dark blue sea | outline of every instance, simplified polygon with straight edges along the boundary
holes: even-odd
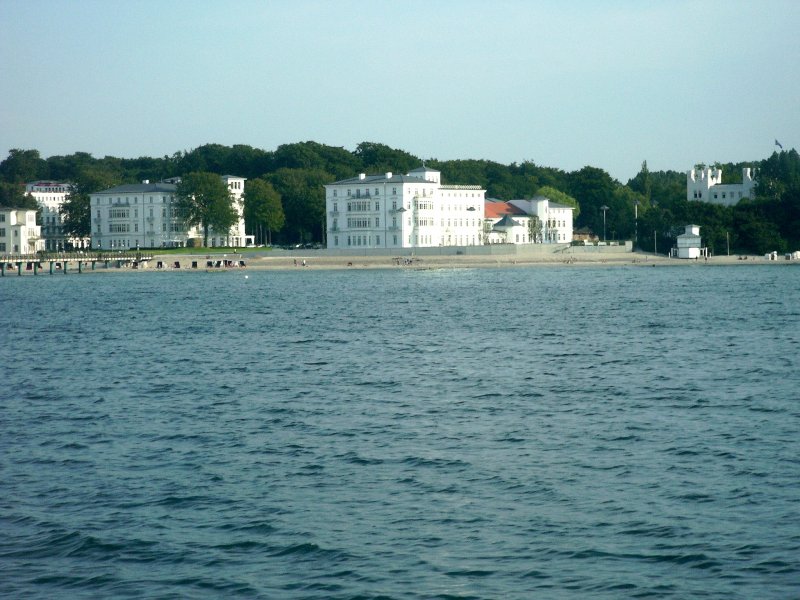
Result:
[[[0,278],[0,596],[11,598],[270,598],[280,599],[799,598],[800,587],[800,268],[792,266],[693,266],[678,267],[558,267],[408,271],[386,270],[195,273],[76,273]]]

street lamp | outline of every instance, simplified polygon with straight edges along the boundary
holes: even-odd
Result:
[[[599,208],[603,211],[603,240],[605,243],[606,239],[606,211],[610,208],[606,205],[604,205]]]
[[[640,200],[634,200],[635,218],[635,232],[634,251],[638,246],[638,207],[640,204]]]

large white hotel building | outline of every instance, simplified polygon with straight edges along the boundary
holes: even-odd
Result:
[[[441,183],[440,172],[423,166],[401,176],[390,172],[380,175],[361,174],[357,177],[338,181],[324,186],[326,191],[326,211],[327,247],[331,249],[376,248],[402,248],[483,245],[483,219],[485,190],[476,185],[445,185]]]
[[[199,227],[187,227],[178,213],[175,195],[179,178],[174,178],[161,182],[152,183],[146,180],[139,184],[127,184],[90,194],[92,248],[101,250],[171,247],[186,246],[189,239],[203,237]],[[252,236],[246,236],[242,200],[245,178],[225,174],[222,178],[228,187],[232,203],[240,216],[237,222],[228,232],[209,231],[209,242],[211,246],[241,247],[252,241]]]
[[[26,184],[26,193],[32,196],[37,202],[41,209],[41,230],[45,251],[62,251],[89,247],[89,238],[78,238],[67,235],[64,231],[63,218],[60,211],[72,187],[71,183],[51,181],[37,181]]]

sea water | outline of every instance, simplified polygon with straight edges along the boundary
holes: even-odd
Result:
[[[19,598],[642,598],[787,598],[800,596],[800,269],[789,265],[672,268],[566,266],[504,269],[382,270],[195,273],[93,273],[0,279],[0,596]]]

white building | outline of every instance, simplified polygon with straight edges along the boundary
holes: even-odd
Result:
[[[60,210],[72,188],[71,183],[47,181],[37,181],[26,184],[26,193],[33,197],[41,208],[41,219],[42,235],[44,242],[44,250],[49,251],[59,251],[89,247],[89,238],[77,238],[66,235],[63,228],[63,220]]]
[[[684,259],[696,259],[707,254],[707,249],[702,247],[702,242],[699,234],[700,226],[696,225],[687,225],[685,228],[685,233],[678,235],[676,239],[676,246],[673,250],[673,256]]]
[[[484,230],[487,243],[529,244],[544,243],[571,243],[573,235],[573,207],[555,203],[542,196],[537,196],[529,200],[512,200],[508,202],[487,200],[484,209]]]
[[[742,168],[742,184],[722,184],[722,169],[708,167],[700,171],[693,169],[687,173],[687,199],[706,202],[728,206],[734,205],[744,198],[753,198],[756,183],[753,178],[751,168]]]
[[[90,194],[92,233],[92,246],[96,249],[122,249],[175,247],[186,246],[189,239],[204,237],[200,227],[188,227],[178,216],[175,194],[180,178],[173,178],[162,182],[150,183],[147,179],[140,184],[127,184]],[[245,178],[225,174],[222,178],[227,185],[239,217],[237,222],[228,232],[217,232],[209,229],[209,242],[211,246],[241,247],[252,241],[252,236],[245,236],[242,196]]]
[[[29,209],[20,209],[0,208],[0,255],[33,254],[44,249],[44,242],[41,236],[41,227],[36,224],[36,211]]]
[[[476,185],[446,185],[441,183],[440,172],[423,166],[403,175],[397,175],[391,172],[379,175],[361,175],[326,185],[326,213],[327,247],[331,249],[374,248],[402,248],[481,245],[483,241],[482,221],[485,190]]]
[[[537,218],[541,226],[541,231],[537,238],[530,243],[571,243],[573,236],[573,215],[574,207],[556,203],[540,194],[529,200],[511,200],[510,204],[521,209],[527,214]]]

